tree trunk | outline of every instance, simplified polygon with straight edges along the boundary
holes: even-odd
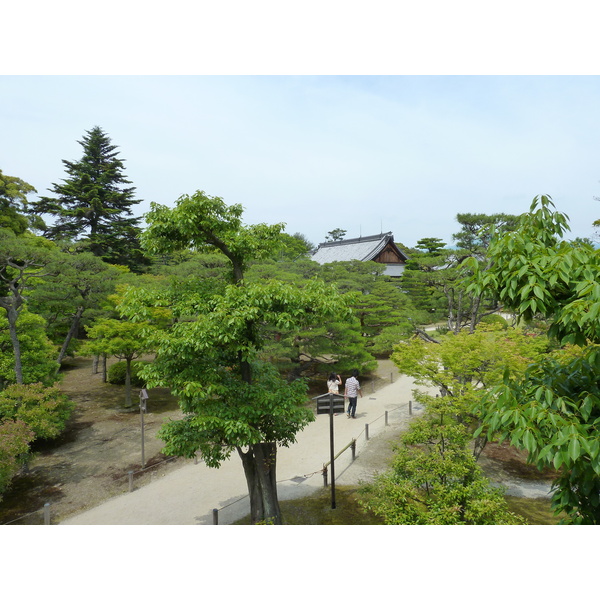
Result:
[[[15,375],[17,384],[23,384],[23,378],[21,354],[20,343],[18,338],[16,325],[19,314],[15,307],[11,306],[10,308],[6,308],[9,327],[9,331],[14,353],[15,365]]]
[[[78,330],[81,317],[84,311],[84,307],[79,306],[77,310],[74,317],[70,328],[64,341],[58,356],[57,362],[61,364],[67,352],[68,347],[72,339]]]
[[[125,407],[129,409],[132,405],[131,382],[131,365],[132,359],[127,357],[126,362],[126,374],[125,378],[126,396],[126,400]]]
[[[252,524],[263,523],[281,525],[282,521],[277,493],[276,476],[276,458],[277,448],[274,442],[252,444],[245,453],[239,446],[238,452],[242,460],[250,498]]]
[[[98,372],[99,359],[100,359],[99,355],[94,355],[93,359],[92,370],[92,374],[97,374]]]
[[[106,383],[107,381],[107,355],[105,354],[102,355],[103,367],[103,383]]]

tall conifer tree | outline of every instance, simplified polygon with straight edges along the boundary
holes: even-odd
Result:
[[[59,184],[53,184],[50,190],[57,197],[43,197],[33,204],[32,213],[52,215],[55,219],[54,223],[45,227],[45,235],[54,240],[77,241],[80,249],[89,251],[107,262],[126,265],[136,271],[145,262],[138,241],[140,218],[133,217],[131,207],[142,200],[134,199],[135,187],[127,187],[131,182],[124,176],[124,161],[119,158],[117,148],[103,130],[96,126],[85,134],[82,141],[78,141],[84,151],[82,158],[75,162],[63,160],[68,177]]]

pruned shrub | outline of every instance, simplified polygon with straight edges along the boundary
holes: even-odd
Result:
[[[110,366],[107,373],[107,381],[112,384],[119,385],[125,385],[127,364],[126,361],[120,361]],[[139,373],[140,368],[149,362],[147,361],[131,361],[131,385],[134,387],[145,387],[146,383]]]

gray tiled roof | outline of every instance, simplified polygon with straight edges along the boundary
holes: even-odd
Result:
[[[350,261],[355,260],[366,261],[374,259],[383,249],[390,240],[393,241],[392,232],[377,235],[325,243],[320,244],[311,258],[320,264],[342,261]]]

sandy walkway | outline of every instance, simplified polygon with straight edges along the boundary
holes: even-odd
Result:
[[[186,465],[141,488],[114,498],[92,509],[61,521],[66,525],[116,525],[135,524],[142,525],[165,524],[172,525],[213,524],[213,509],[218,509],[218,524],[230,524],[250,513],[246,484],[240,459],[236,454],[217,469],[210,469],[202,463]],[[344,413],[334,416],[334,446],[336,454],[355,438],[357,459],[352,462],[349,448],[335,462],[336,481],[339,485],[350,484],[369,479],[376,471],[384,469],[390,452],[388,440],[405,427],[409,419],[409,403],[412,399],[413,379],[395,376],[395,381],[373,393],[367,388],[363,390],[364,397],[358,399],[357,419],[348,419]],[[277,470],[279,499],[284,500],[305,495],[324,485],[322,473],[323,464],[329,461],[330,447],[329,416],[319,414],[315,421],[299,434],[293,447],[279,449]],[[418,415],[421,409],[413,403],[413,414]],[[384,424],[387,410],[388,425]]]

